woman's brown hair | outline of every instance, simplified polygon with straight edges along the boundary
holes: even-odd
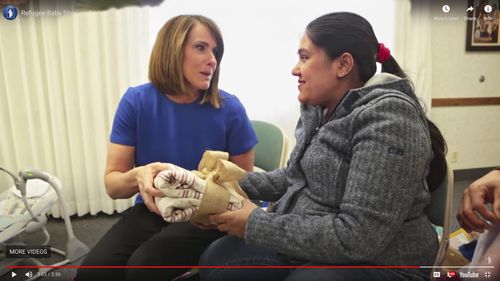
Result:
[[[181,15],[168,20],[160,30],[157,36],[151,55],[149,63],[149,78],[153,85],[163,93],[171,95],[184,94],[188,93],[188,83],[184,78],[182,67],[183,63],[184,48],[190,31],[196,23],[202,24],[208,28],[217,42],[217,46],[215,55],[217,62],[217,66],[211,80],[209,88],[203,93],[203,97],[201,103],[210,102],[215,108],[219,108],[221,103],[218,86],[218,81],[220,69],[220,64],[224,50],[224,46],[221,33],[217,25],[210,19],[206,17],[198,15]]]

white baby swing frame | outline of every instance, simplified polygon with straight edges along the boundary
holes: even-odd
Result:
[[[8,241],[12,239],[22,232],[30,233],[41,230],[46,238],[42,245],[47,247],[50,240],[50,235],[45,226],[47,220],[45,212],[36,214],[31,208],[26,195],[27,193],[26,187],[28,180],[38,179],[48,183],[56,193],[60,206],[62,216],[64,219],[66,230],[68,236],[65,251],[56,248],[50,247],[51,252],[64,257],[65,259],[49,266],[60,266],[77,260],[87,254],[89,251],[88,247],[75,236],[68,213],[68,208],[62,192],[62,187],[60,181],[55,177],[47,173],[36,170],[28,170],[20,171],[18,177],[11,172],[1,167],[0,169],[8,174],[12,177],[16,189],[20,192],[22,201],[31,218],[28,220],[22,220],[18,222],[14,222],[4,229],[0,229],[0,253],[0,266],[0,277],[12,271],[9,267],[20,264],[27,264],[35,266],[44,266],[44,264],[34,258],[5,258],[5,246],[9,245]],[[55,267],[39,267],[37,273],[29,277],[28,281],[34,280],[43,276],[46,272],[51,271]],[[49,205],[44,209],[50,209]]]

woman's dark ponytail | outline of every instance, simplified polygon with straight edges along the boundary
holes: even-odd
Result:
[[[384,72],[393,74],[401,78],[405,78],[405,79],[409,78],[407,76],[401,68],[393,56],[391,55],[386,61],[381,64],[382,66],[381,71]]]
[[[429,173],[426,179],[430,193],[431,192],[436,189],[442,183],[445,178],[447,171],[446,159],[445,158],[447,151],[447,145],[445,140],[437,126],[431,121],[427,119],[428,126],[430,135],[432,148],[434,157],[430,164]]]

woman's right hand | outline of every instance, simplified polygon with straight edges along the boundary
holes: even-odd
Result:
[[[139,189],[139,192],[143,199],[144,203],[150,211],[155,213],[161,215],[159,210],[156,205],[154,197],[161,197],[165,196],[160,190],[156,189],[153,185],[153,180],[156,175],[161,171],[169,169],[169,164],[159,162],[155,162],[147,165],[135,168],[137,169],[136,178]]]
[[[462,201],[457,212],[457,220],[465,230],[469,232],[471,231],[482,232],[490,227],[487,221],[494,223],[500,223],[500,170],[494,170],[472,183],[464,192],[462,197]],[[491,211],[487,207],[487,203],[492,203],[493,207]]]

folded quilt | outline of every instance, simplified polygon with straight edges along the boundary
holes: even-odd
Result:
[[[193,220],[197,216],[199,209],[202,204],[207,187],[207,180],[211,182],[212,178],[205,180],[202,174],[196,174],[170,163],[168,170],[161,171],[154,179],[154,186],[164,193],[165,197],[156,197],[155,202],[164,220],[168,222],[181,222]],[[236,210],[241,208],[243,197],[237,193],[232,191],[226,191],[230,194],[229,199],[226,203],[222,198],[219,203],[224,205],[226,210]],[[206,217],[204,222],[207,223]]]

